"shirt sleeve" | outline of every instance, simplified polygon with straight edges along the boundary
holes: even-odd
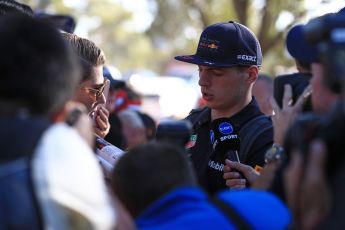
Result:
[[[64,124],[57,124],[50,127],[43,135],[35,151],[35,154],[32,162],[34,185],[39,203],[41,207],[43,216],[47,229],[69,229],[82,228],[90,225],[92,229],[112,229],[115,224],[116,216],[114,210],[111,205],[111,200],[107,191],[100,166],[92,150],[78,134],[75,130]],[[71,222],[77,226],[70,226]]]

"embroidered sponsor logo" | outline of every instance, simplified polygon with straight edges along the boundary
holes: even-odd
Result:
[[[209,45],[208,44],[208,48],[213,49],[218,49],[218,45],[217,45],[213,43]]]
[[[216,52],[218,51],[220,44],[220,42],[218,40],[210,39],[204,37],[203,36],[200,40],[198,47],[198,49],[206,49],[207,51]]]
[[[244,55],[237,55],[237,59],[240,60],[247,61],[256,62],[256,56]]]
[[[190,148],[194,147],[197,139],[197,135],[195,134],[193,135],[192,136],[191,134],[190,139],[186,145],[187,150],[189,148]]]

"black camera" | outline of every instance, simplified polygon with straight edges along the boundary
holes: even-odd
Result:
[[[327,175],[331,175],[339,169],[345,160],[345,154],[342,154],[345,144],[344,140],[345,134],[345,120],[342,106],[338,105],[335,110],[327,116],[321,116],[309,113],[300,116],[287,132],[284,144],[286,154],[289,160],[292,151],[296,149],[300,151],[303,155],[303,160],[305,164],[308,160],[309,146],[313,139],[320,139],[327,145],[327,158],[326,171]],[[287,161],[285,165],[289,162]]]
[[[156,138],[154,138],[158,141],[166,141],[175,144],[184,148],[188,142],[190,138],[192,131],[192,124],[187,120],[170,120],[168,121],[162,121],[158,126],[156,132]]]
[[[344,82],[345,74],[345,13],[338,13],[336,14],[328,14],[317,18],[312,20],[305,26],[304,30],[304,34],[306,41],[312,44],[316,44],[318,49],[319,56],[319,60],[323,63],[324,67],[325,81],[332,91],[336,93],[340,93],[342,91]]]

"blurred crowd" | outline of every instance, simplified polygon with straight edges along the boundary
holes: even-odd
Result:
[[[197,65],[201,96],[185,119],[160,121],[143,109],[143,97],[126,81],[113,76],[104,52],[91,40],[74,35],[76,20],[71,16],[34,12],[29,6],[13,0],[0,0],[0,127],[0,229],[244,229],[343,229],[345,225],[343,214],[345,206],[343,195],[344,163],[342,148],[345,126],[344,93],[345,77],[345,10],[321,16],[306,23],[292,26],[285,37],[286,48],[296,63],[296,73],[273,76],[260,72],[262,57],[260,45],[254,33],[244,25],[233,21],[211,24],[203,30],[195,53],[174,57],[178,61]],[[182,101],[178,103],[189,105],[184,91],[171,83],[170,87]],[[101,152],[110,166],[110,172],[99,159]],[[105,146],[96,141],[101,139]]]

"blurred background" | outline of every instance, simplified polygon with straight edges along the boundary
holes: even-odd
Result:
[[[117,79],[125,81],[141,98],[141,110],[151,115],[157,121],[167,118],[181,118],[187,115],[191,109],[201,105],[198,83],[197,66],[176,62],[172,59],[176,55],[195,53],[199,35],[206,26],[216,22],[234,20],[240,22],[254,31],[260,42],[264,58],[262,72],[272,77],[295,70],[293,61],[286,51],[284,44],[286,33],[291,26],[297,23],[306,23],[310,18],[331,12],[335,12],[345,6],[345,0],[23,0],[19,2],[30,5],[38,15],[42,13],[67,15],[73,18],[76,23],[74,33],[93,41],[105,52],[107,59],[106,63],[112,76]]]

